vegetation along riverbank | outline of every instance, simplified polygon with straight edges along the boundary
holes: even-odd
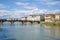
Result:
[[[42,25],[51,26],[59,26],[60,28],[60,23],[54,23],[56,22],[52,23],[50,22],[46,22],[41,24],[44,24]]]

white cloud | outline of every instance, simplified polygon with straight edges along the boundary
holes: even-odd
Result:
[[[4,4],[0,4],[0,8],[5,8],[5,5]]]
[[[35,6],[30,6],[31,3],[23,2],[15,2],[15,4],[27,9],[33,9],[37,7]]]
[[[55,14],[60,13],[60,10],[56,9],[57,10],[49,10],[48,9],[47,14]]]
[[[36,9],[28,10],[15,10],[11,11],[5,10],[0,10],[0,16],[9,15],[14,18],[15,17],[21,17],[29,15],[39,14],[43,14],[54,13],[60,13],[60,10],[56,9],[57,10],[52,10],[46,9],[42,9],[34,8]]]
[[[23,6],[23,8],[30,9],[35,9],[37,7],[31,6]]]
[[[24,5],[24,6],[29,4],[29,3],[17,2],[15,2],[15,4],[20,5]]]
[[[0,16],[9,15],[13,14],[10,12],[12,11],[5,10],[0,10]]]
[[[60,1],[58,0],[34,0],[39,4],[41,4],[50,6],[54,6],[55,5],[60,6]]]
[[[53,1],[49,2],[46,2],[47,5],[59,5],[60,7],[60,1]]]
[[[4,8],[8,8],[11,7],[4,4],[0,4],[0,8],[2,9]]]
[[[0,4],[0,6],[5,6],[2,4]]]
[[[31,11],[32,10],[16,10],[12,11],[4,10],[0,10],[0,16],[3,17],[5,15],[10,15],[12,17],[21,17],[27,15],[29,15]]]
[[[56,9],[55,11],[54,9],[54,13],[60,13],[60,10]]]

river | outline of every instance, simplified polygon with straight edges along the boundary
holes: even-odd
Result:
[[[60,27],[57,27],[45,26],[38,24],[22,24],[18,22],[13,23],[15,24],[10,24],[9,22],[5,22],[2,24],[0,24],[0,40],[60,40]]]

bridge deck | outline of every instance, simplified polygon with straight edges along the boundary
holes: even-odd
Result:
[[[32,22],[30,23],[35,22],[41,23],[39,22],[41,21],[37,21],[29,20],[0,20],[0,22],[3,22],[1,23],[6,22],[12,22],[10,23],[19,22]]]

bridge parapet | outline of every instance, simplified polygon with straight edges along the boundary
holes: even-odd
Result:
[[[18,20],[18,18],[8,18],[10,19],[6,19],[9,20]]]

